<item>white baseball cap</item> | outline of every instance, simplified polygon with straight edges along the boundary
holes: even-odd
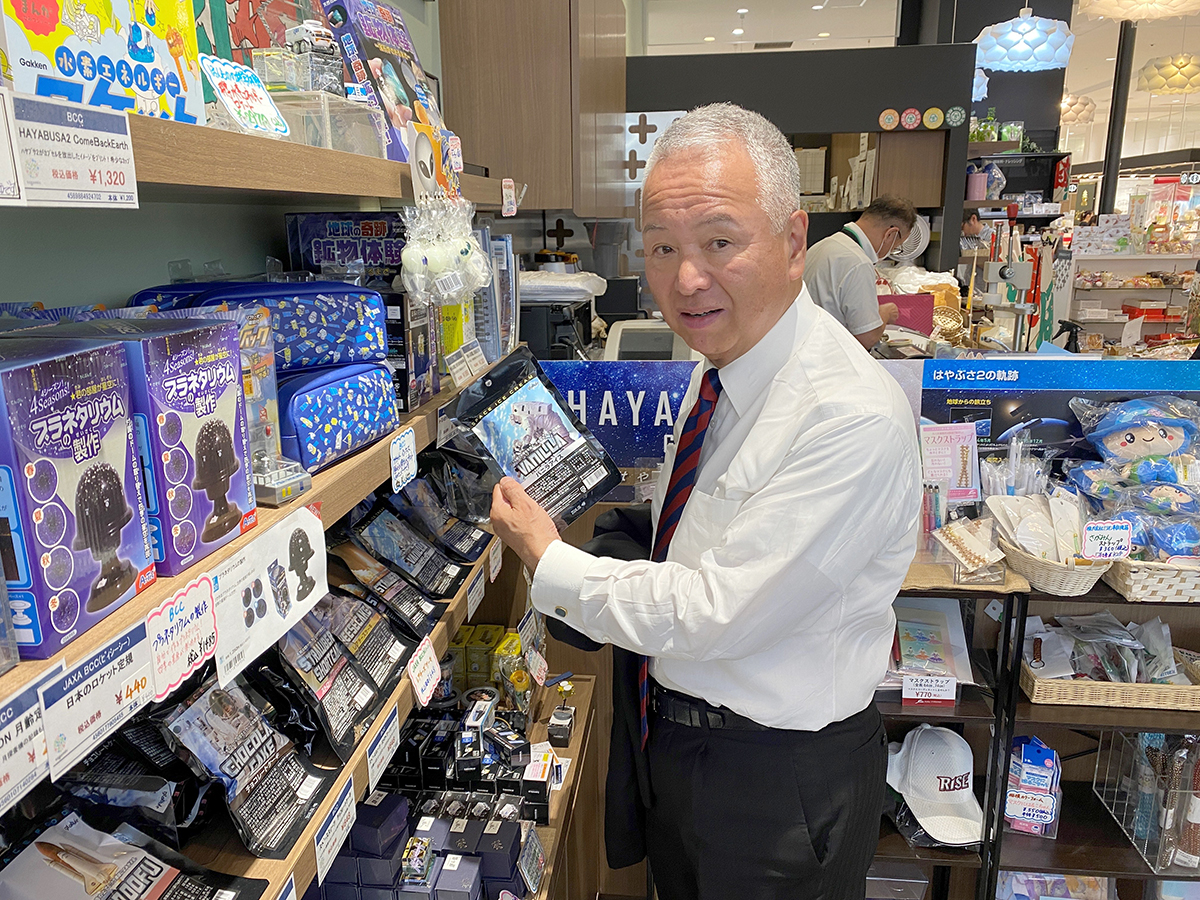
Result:
[[[962,737],[948,729],[923,724],[906,734],[903,744],[892,743],[889,748],[887,783],[900,793],[924,830],[938,842],[949,845],[966,845],[980,842],[982,838],[983,812],[973,790],[973,756],[970,746]]]

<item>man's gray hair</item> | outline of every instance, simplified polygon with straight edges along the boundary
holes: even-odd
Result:
[[[761,115],[730,103],[715,103],[699,107],[673,122],[656,142],[647,163],[646,176],[647,182],[658,161],[686,150],[715,147],[723,143],[739,144],[747,151],[755,167],[758,192],[757,201],[767,215],[776,234],[784,231],[793,212],[800,208],[801,185],[797,161],[790,143],[777,127]]]

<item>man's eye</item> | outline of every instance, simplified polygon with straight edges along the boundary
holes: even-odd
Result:
[[[663,245],[659,245],[653,248],[653,254],[656,256],[664,256],[673,252],[673,248]]]
[[[711,243],[712,249],[722,250],[732,245],[730,241],[723,239],[716,239]]]

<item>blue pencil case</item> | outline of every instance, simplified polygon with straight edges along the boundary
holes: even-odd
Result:
[[[276,283],[259,282],[219,284],[191,299],[188,306],[197,307],[225,303],[231,306],[260,305],[272,308],[271,322],[274,334],[277,372],[282,373],[304,368],[386,359],[386,309],[379,292],[340,282]]]
[[[143,307],[152,305],[162,310],[175,308],[186,303],[188,299],[210,288],[212,283],[204,282],[182,282],[156,286],[141,290],[130,297],[128,301],[128,307]]]
[[[284,454],[300,463],[308,472],[313,473],[391,433],[397,426],[392,375],[384,365],[376,363],[358,363],[310,370],[281,377],[278,386],[281,448]]]

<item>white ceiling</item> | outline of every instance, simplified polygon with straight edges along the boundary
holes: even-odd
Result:
[[[897,0],[824,0],[824,9],[812,10],[812,6],[822,4],[823,0],[652,0],[645,0],[648,21],[646,50],[649,55],[744,52],[770,52],[752,50],[755,42],[793,41],[792,50],[895,46]],[[740,8],[749,9],[743,22],[735,11]],[[731,30],[744,27],[744,35],[734,36]],[[706,36],[715,37],[715,42],[704,42]],[[828,38],[817,37],[821,32],[829,32]]]

